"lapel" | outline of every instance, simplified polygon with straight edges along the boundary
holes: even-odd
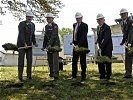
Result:
[[[98,35],[101,35],[103,33],[104,29],[105,23],[100,27],[98,25]]]

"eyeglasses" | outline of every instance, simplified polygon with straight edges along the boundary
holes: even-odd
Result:
[[[103,20],[105,18],[100,18],[98,19],[96,20],[98,21]]]
[[[122,13],[119,15],[126,15],[128,13]]]

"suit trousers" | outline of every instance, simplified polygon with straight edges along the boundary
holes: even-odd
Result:
[[[104,76],[110,77],[112,73],[111,69],[112,71],[111,67],[111,63],[105,62],[107,63],[98,63],[98,68],[100,76],[101,77],[106,77]]]
[[[24,67],[24,61],[25,55],[26,53],[27,65],[27,71],[26,69],[27,74],[27,78],[31,77],[32,72],[31,74],[32,68],[32,48],[27,48],[29,49],[21,49],[17,52],[19,52],[18,59],[18,78],[22,78]]]
[[[75,78],[76,78],[78,69],[77,66],[78,60],[80,57],[80,61],[81,69],[82,70],[81,73],[82,78],[85,78],[86,76],[86,66],[87,68],[86,61],[86,53],[82,53],[82,54],[75,53],[74,49],[73,51],[73,55],[72,62],[72,77]]]
[[[57,52],[53,52],[55,53],[47,53],[48,61],[49,66],[50,70],[50,77],[54,77],[58,78],[59,74],[59,53]]]
[[[98,67],[99,73],[101,78],[108,77],[109,79],[112,73],[112,63],[110,62],[106,62],[104,63],[98,63]],[[111,60],[112,55],[112,51],[109,51],[105,53],[102,52],[102,56],[106,56],[110,58]],[[98,55],[99,55],[99,54],[98,53]]]
[[[132,65],[133,55],[129,55],[127,49],[125,51],[125,69],[126,73],[125,71],[125,76],[132,76]]]

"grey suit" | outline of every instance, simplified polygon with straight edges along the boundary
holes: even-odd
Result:
[[[133,20],[132,20],[128,18],[126,21],[127,22],[123,22],[122,20],[121,24],[122,28],[123,36],[122,44],[124,44],[124,43],[128,45],[129,44],[131,44],[131,47],[133,47]],[[125,73],[125,77],[132,77],[132,64],[133,56],[132,56],[128,54],[128,50],[126,48],[125,50],[125,68],[126,72]]]
[[[52,47],[56,46],[60,47],[60,42],[58,34],[58,25],[53,22],[52,25],[53,26],[47,25],[45,27],[45,34],[43,43],[43,47],[44,49],[50,46]],[[58,62],[59,57],[59,53],[57,52],[52,52],[54,53],[48,52],[47,51],[48,62],[50,69],[50,75],[49,76],[51,77],[58,78],[59,74],[59,60]]]
[[[27,21],[23,21],[19,23],[18,29],[19,33],[18,34],[17,45],[18,49],[20,47],[24,47],[25,45],[25,43],[29,46],[33,45],[31,44],[36,44],[35,33],[34,35],[35,29],[35,24],[31,22],[32,23],[28,23]],[[32,48],[27,48],[29,49],[19,49],[18,52],[19,52],[18,59],[18,77],[21,81],[23,72],[24,66],[24,58],[26,53],[27,65],[27,78],[31,78],[32,62]]]

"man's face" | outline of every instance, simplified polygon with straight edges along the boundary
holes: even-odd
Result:
[[[126,20],[128,17],[128,13],[121,13],[120,15],[123,20]]]
[[[46,19],[48,23],[52,23],[53,22],[53,18],[51,17],[47,17],[47,19]]]
[[[76,18],[77,23],[81,23],[82,21],[82,17],[78,18]]]
[[[26,20],[29,22],[31,22],[33,20],[33,16],[26,16]]]
[[[103,25],[105,21],[105,19],[103,18],[99,18],[98,20],[97,18],[97,22],[99,25]]]

